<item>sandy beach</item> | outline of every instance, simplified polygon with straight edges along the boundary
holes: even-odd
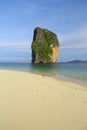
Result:
[[[14,71],[0,70],[0,130],[87,130],[87,88],[76,84],[64,81],[58,80],[57,79],[41,75],[32,74],[27,72],[20,72]]]

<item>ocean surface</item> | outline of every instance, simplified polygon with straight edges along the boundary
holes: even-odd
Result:
[[[40,64],[24,63],[0,63],[0,69],[7,70],[11,70],[22,71],[34,73],[44,75],[46,75],[58,78],[62,80],[62,79],[65,80],[66,80],[77,83],[87,86],[87,63],[81,62],[77,63],[79,62],[68,63],[66,62],[67,63],[63,63],[47,64]]]

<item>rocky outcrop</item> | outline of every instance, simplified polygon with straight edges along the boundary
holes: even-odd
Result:
[[[32,49],[32,62],[35,63],[54,63],[58,60],[59,54],[59,44],[56,34],[55,34],[52,32],[46,29],[42,29],[38,27],[36,29],[35,27],[33,38],[32,47],[31,45]]]

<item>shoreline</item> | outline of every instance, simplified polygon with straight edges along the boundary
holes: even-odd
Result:
[[[86,80],[78,79],[73,78],[75,77],[70,77],[63,75],[54,75],[42,73],[29,71],[21,70],[15,70],[11,69],[13,70],[9,69],[0,69],[0,70],[7,71],[11,71],[16,72],[16,71],[20,73],[21,72],[29,73],[37,75],[40,75],[44,77],[45,76],[51,77],[55,79],[67,82],[79,85],[83,87],[87,87],[87,81]]]
[[[28,72],[30,73],[38,75],[42,75],[44,77],[45,76],[53,78],[59,80],[71,83],[79,85],[83,87],[87,87],[87,82],[85,80],[79,79],[75,79],[74,77],[70,77],[63,75],[56,75],[46,74],[38,73]]]
[[[87,87],[87,81],[81,79],[77,79],[70,77],[61,75],[57,75],[57,77],[56,78],[60,80],[72,83],[85,87]]]
[[[46,74],[38,73],[28,72],[30,73],[38,75],[42,75],[43,77],[46,76],[59,80],[71,83],[79,85],[83,87],[87,87],[87,81],[86,80],[78,79],[73,78],[75,77],[70,77],[63,75],[56,75]]]

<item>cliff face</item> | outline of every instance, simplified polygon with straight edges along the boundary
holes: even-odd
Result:
[[[35,63],[55,63],[57,60],[59,56],[59,44],[56,34],[55,34],[52,32],[46,29],[36,28],[34,31],[34,33],[32,45],[32,62]]]

